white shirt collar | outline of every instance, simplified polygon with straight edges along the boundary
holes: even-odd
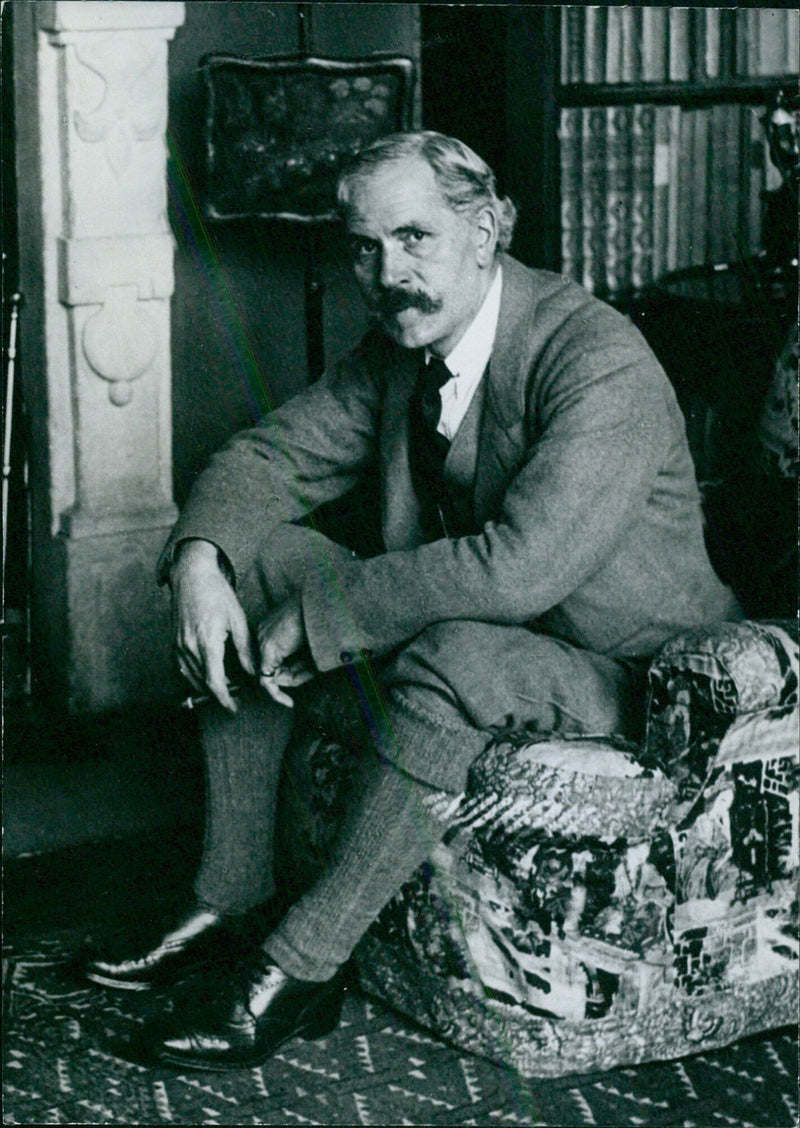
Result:
[[[496,274],[480,308],[460,340],[444,359],[444,363],[454,376],[440,388],[442,408],[437,430],[452,442],[465,415],[489,361],[493,349],[499,316],[502,291],[502,267],[498,266]],[[431,353],[425,349],[426,364]]]
[[[502,287],[502,266],[498,265],[496,274],[480,308],[460,340],[444,359],[445,365],[457,379],[470,383],[479,380],[489,360],[494,343],[499,315]],[[426,348],[426,362],[431,354]]]

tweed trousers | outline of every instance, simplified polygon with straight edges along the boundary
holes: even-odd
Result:
[[[448,826],[430,812],[437,789],[456,794],[463,790],[469,765],[498,731],[509,728],[592,734],[618,733],[635,739],[643,711],[644,667],[591,653],[519,626],[460,620],[432,624],[394,653],[375,659],[349,655],[341,668],[321,675],[293,692],[295,710],[280,707],[257,690],[243,694],[236,717],[217,707],[204,711],[202,730],[207,770],[206,846],[195,887],[199,898],[220,908],[244,910],[273,893],[275,806],[282,759],[298,719],[354,750],[364,775],[361,821],[344,819],[344,835],[352,832],[366,856],[348,857],[346,842],[331,863],[352,875],[314,885],[302,895],[267,947],[289,973],[305,978],[326,978],[344,961],[372,920],[442,837]],[[329,587],[340,563],[353,558],[351,552],[312,529],[288,524],[277,531],[237,590],[253,631],[266,610],[323,573]],[[381,876],[369,891],[361,887],[361,874],[372,866]],[[329,925],[333,918],[355,922],[340,933]]]

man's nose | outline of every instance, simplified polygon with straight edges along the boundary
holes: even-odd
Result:
[[[382,247],[380,267],[380,284],[385,288],[389,289],[408,281],[407,263],[402,247],[390,245]]]

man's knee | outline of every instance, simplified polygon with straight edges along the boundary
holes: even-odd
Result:
[[[643,707],[640,679],[630,667],[605,656],[585,651],[564,641],[517,626],[463,620],[435,623],[415,637],[398,655],[388,670],[390,684],[419,687],[451,700],[476,727],[486,729],[505,724],[532,725],[543,731],[621,732],[632,735],[638,727],[636,718]]]
[[[464,724],[476,724],[474,702],[490,691],[493,663],[486,648],[496,648],[497,626],[470,620],[447,620],[431,624],[400,649],[383,671],[382,682],[387,689],[398,691],[422,709]]]

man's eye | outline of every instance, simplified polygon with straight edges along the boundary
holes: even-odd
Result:
[[[377,247],[377,243],[373,240],[365,238],[351,238],[349,242],[351,254],[358,259],[363,260],[375,254]]]
[[[419,245],[426,236],[427,233],[418,229],[411,229],[404,234],[404,240],[406,244],[413,247]]]

